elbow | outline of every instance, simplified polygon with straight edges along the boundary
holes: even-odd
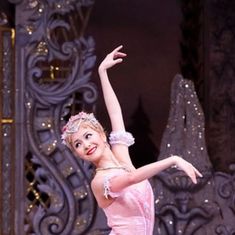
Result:
[[[138,181],[134,170],[133,172],[129,173],[128,176],[128,184],[131,185],[138,183]]]

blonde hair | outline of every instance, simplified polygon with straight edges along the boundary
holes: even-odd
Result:
[[[72,134],[76,133],[79,129],[82,126],[89,127],[94,130],[100,133],[105,135],[105,133],[104,129],[97,119],[95,117],[93,113],[79,112],[77,115],[71,116],[66,125],[63,127],[62,131],[61,140],[62,138],[62,143],[72,150],[73,150],[71,139]]]

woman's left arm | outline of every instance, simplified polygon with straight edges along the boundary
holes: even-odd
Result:
[[[189,176],[192,181],[196,184],[197,182],[197,177],[202,177],[202,174],[190,163],[182,158],[178,156],[172,156],[167,158],[141,167],[128,173],[128,172],[124,174],[114,177],[110,180],[110,184],[113,192],[118,192],[124,189],[124,188],[150,178],[164,170],[174,165],[175,165],[181,170],[185,172],[185,174]]]
[[[126,54],[120,51],[122,48],[122,46],[118,46],[120,47],[115,48],[112,52],[107,55],[101,63],[98,69],[103,95],[105,103],[109,116],[111,123],[112,128],[112,132],[120,132],[125,131],[125,126],[124,124],[122,112],[120,104],[116,95],[109,80],[107,70],[112,67],[122,62],[123,61],[123,57],[126,57]],[[112,146],[112,150],[118,161],[124,165],[133,166],[131,159],[129,155],[128,146],[121,144],[116,144]]]

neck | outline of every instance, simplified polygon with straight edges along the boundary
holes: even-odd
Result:
[[[120,166],[120,164],[113,154],[111,150],[109,151],[104,155],[103,156],[99,161],[100,162],[95,163],[96,168],[104,168],[109,167]]]
[[[111,170],[115,169],[119,169],[124,170],[128,172],[130,172],[130,169],[124,166],[110,166],[106,167],[96,168],[96,172],[101,171]]]

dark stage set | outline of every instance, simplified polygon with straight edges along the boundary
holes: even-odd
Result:
[[[101,91],[97,70],[99,64],[107,53],[119,45],[124,45],[123,49],[128,55],[124,63],[109,71],[110,78],[122,106],[127,128],[135,136],[136,144],[129,149],[136,167],[177,154],[191,162],[204,174],[196,186],[180,171],[172,168],[161,173],[151,179],[155,197],[155,224],[154,235],[235,235],[235,229],[235,56],[235,1],[227,0],[148,0],[99,0],[0,0],[0,84],[1,88],[0,109],[1,120],[0,137],[1,166],[0,177],[0,235],[104,235],[109,233],[104,214],[97,206],[90,188],[90,182],[94,173],[93,166],[74,157],[70,151],[61,144],[61,129],[70,116],[82,110],[94,112],[101,123],[110,131],[110,126]]]

